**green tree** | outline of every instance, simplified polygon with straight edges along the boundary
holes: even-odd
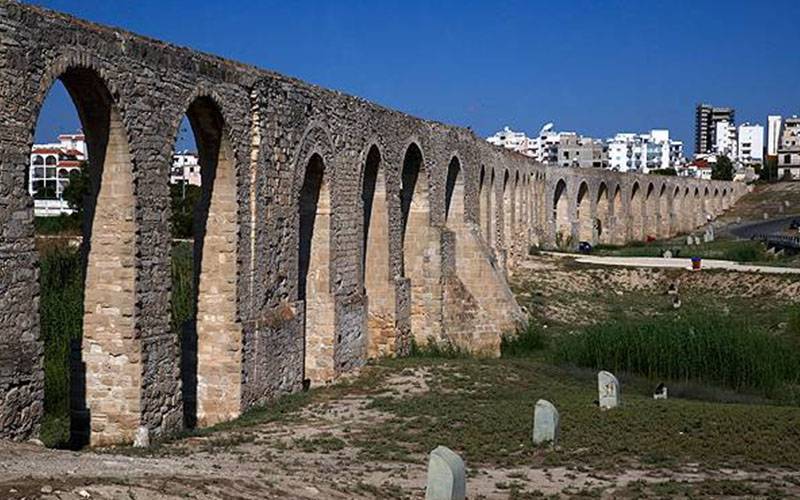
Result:
[[[734,171],[733,164],[727,156],[722,155],[717,157],[717,162],[712,168],[712,174],[711,178],[714,180],[733,180],[733,175]]]
[[[769,157],[769,156],[765,158],[760,174],[760,179],[764,181],[768,181],[777,180],[777,174],[778,170],[777,165],[777,157]]]
[[[193,223],[194,209],[201,196],[202,192],[201,187],[187,184],[184,186],[180,184],[171,184],[170,188],[172,215],[171,226],[172,224],[172,236],[175,238],[188,239],[193,237]]]
[[[82,220],[85,210],[84,205],[86,197],[90,194],[89,162],[85,162],[81,169],[71,172],[68,177],[69,181],[68,185],[63,189],[62,197],[68,204],[70,208],[74,211],[73,215],[75,219]]]

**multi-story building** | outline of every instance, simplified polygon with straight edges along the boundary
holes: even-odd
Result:
[[[748,166],[763,163],[764,137],[764,130],[762,125],[745,123],[738,126],[737,141],[737,158],[739,163],[743,165]]]
[[[783,124],[779,149],[777,153],[778,161],[778,177],[782,179],[789,179],[796,180],[800,179],[800,118],[795,116],[785,119]]]
[[[489,137],[485,140],[494,145],[499,146],[530,156],[535,156],[533,141],[523,132],[516,132],[505,126],[502,131],[500,131]]]
[[[735,159],[737,154],[737,147],[736,128],[733,123],[726,120],[722,120],[715,123],[715,141],[712,153],[718,156],[726,156],[731,159]]]
[[[88,159],[85,138],[83,134],[63,134],[58,136],[58,143],[38,144],[33,146],[30,157],[28,184],[28,192],[34,199],[34,212],[35,216],[43,217],[56,216],[63,214],[69,214],[73,211],[63,197],[64,191],[69,184],[69,176],[80,171]]]
[[[768,157],[776,157],[780,143],[782,117],[779,115],[770,115],[768,118],[767,152]]]
[[[651,130],[649,134],[618,133],[612,138],[607,140],[608,148],[608,168],[616,171],[625,172],[629,171],[647,173],[651,170],[658,169],[676,168],[683,163],[683,144],[679,141],[670,141],[669,136],[669,130]]]
[[[559,134],[558,150],[558,165],[565,167],[593,168],[607,168],[608,164],[607,150],[603,141],[587,137],[583,137],[573,132]]]
[[[173,163],[170,174],[170,184],[185,184],[201,186],[201,171],[197,155],[188,151],[184,151],[173,154]]]
[[[713,149],[717,142],[716,134],[718,122],[726,121],[732,125],[735,123],[735,110],[732,108],[716,107],[705,104],[700,104],[696,106],[695,129],[695,155],[700,155],[714,153]]]

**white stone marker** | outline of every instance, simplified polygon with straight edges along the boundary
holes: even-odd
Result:
[[[538,445],[550,442],[556,445],[559,435],[559,414],[555,406],[546,400],[541,399],[536,402],[534,413],[533,440],[534,445]]]
[[[619,404],[620,392],[619,383],[616,377],[608,371],[599,371],[598,376],[599,405],[602,410],[611,409],[617,407]]]
[[[439,446],[429,454],[429,459],[425,500],[464,500],[466,495],[465,468],[463,460],[455,453],[446,447]]]

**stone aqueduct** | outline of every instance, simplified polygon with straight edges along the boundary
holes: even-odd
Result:
[[[531,245],[568,245],[581,240],[616,243],[692,230],[733,203],[745,190],[740,184],[624,174],[588,169],[546,168],[524,157],[491,146],[466,129],[423,120],[288,77],[7,0],[0,0],[0,199],[0,437],[22,439],[36,434],[43,410],[43,345],[39,335],[38,272],[31,197],[26,192],[27,163],[39,110],[50,87],[60,78],[75,103],[87,138],[94,171],[92,201],[83,238],[86,263],[82,356],[85,367],[85,400],[91,416],[91,444],[131,442],[141,427],[155,437],[180,430],[184,424],[180,336],[170,329],[170,205],[167,179],[181,117],[188,115],[196,135],[204,186],[195,226],[196,342],[196,422],[200,427],[231,419],[251,407],[311,384],[329,381],[374,357],[406,353],[412,340],[445,339],[476,352],[497,355],[501,336],[525,320],[505,280]]]

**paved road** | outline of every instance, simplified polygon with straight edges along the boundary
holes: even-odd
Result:
[[[800,219],[800,215],[793,215],[775,219],[755,222],[751,221],[736,225],[731,225],[726,228],[730,233],[740,238],[749,239],[756,235],[763,234],[781,233],[789,228],[792,220]]]
[[[616,266],[633,267],[678,268],[691,269],[691,260],[687,258],[672,258],[668,259],[659,257],[624,257],[580,255],[575,257],[576,262],[590,264]],[[800,274],[800,268],[741,264],[736,262],[722,260],[702,259],[702,269],[719,269],[744,272],[753,272],[773,274]],[[566,256],[568,254],[544,252],[550,255]]]

